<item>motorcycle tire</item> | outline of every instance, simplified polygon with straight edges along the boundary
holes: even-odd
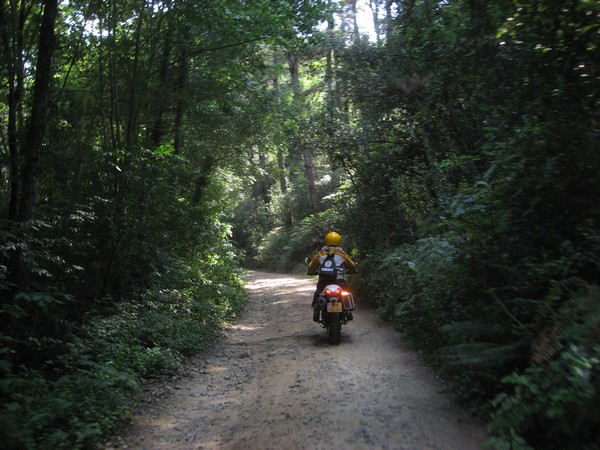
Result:
[[[331,345],[339,345],[341,338],[341,322],[340,313],[329,313],[329,340]]]

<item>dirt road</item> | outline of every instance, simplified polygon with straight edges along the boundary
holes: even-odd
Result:
[[[250,296],[248,306],[238,319],[212,347],[201,355],[197,366],[185,380],[179,380],[159,402],[146,403],[127,430],[112,442],[113,448],[161,449],[481,449],[485,434],[446,396],[439,392],[444,388],[420,363],[415,353],[408,349],[396,332],[370,312],[361,309],[358,301],[354,321],[343,327],[340,346],[329,346],[326,331],[311,320],[310,302],[315,282],[306,277],[250,272],[247,288]]]

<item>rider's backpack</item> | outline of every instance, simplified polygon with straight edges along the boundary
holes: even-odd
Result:
[[[319,269],[319,275],[323,275],[335,278],[337,274],[337,269],[334,257],[334,254],[329,254],[325,259],[321,265]]]

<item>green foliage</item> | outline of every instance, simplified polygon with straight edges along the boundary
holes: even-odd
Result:
[[[256,257],[260,243],[269,230],[273,228],[275,220],[272,213],[264,203],[263,199],[257,199],[249,195],[248,197],[239,201],[235,209],[234,216],[231,220],[233,228],[233,238],[238,248],[243,249],[245,256],[245,261],[247,265],[252,266]]]
[[[296,124],[306,138],[334,167],[344,170],[350,182],[334,189],[335,226],[353,243],[361,257],[359,295],[402,331],[447,380],[456,396],[490,421],[491,444],[501,448],[597,446],[596,427],[598,323],[593,297],[599,280],[598,238],[600,228],[598,170],[598,93],[594,75],[598,70],[598,5],[592,2],[446,2],[420,1],[407,3],[386,19],[386,39],[374,46],[362,41],[343,49],[339,41],[326,41],[334,50],[333,84],[326,90],[323,104],[315,103]],[[334,215],[316,215],[303,184],[292,187],[304,203],[291,201],[286,204],[295,220],[264,235],[257,259],[267,267],[290,271],[307,252],[311,237],[323,231],[301,217],[326,221]],[[316,132],[306,119],[318,120],[321,130]]]
[[[175,195],[174,176],[184,179],[190,172],[184,159],[168,153],[145,151],[132,160],[126,171],[131,197],[111,200],[109,191],[85,200],[82,193],[62,192],[60,202],[45,205],[39,210],[53,218],[53,222],[35,222],[27,226],[5,221],[2,233],[7,237],[2,256],[9,266],[15,251],[21,251],[20,265],[27,271],[26,283],[16,283],[7,270],[2,273],[2,288],[7,297],[0,310],[2,325],[0,363],[4,386],[1,396],[3,406],[0,425],[6,433],[2,440],[12,448],[91,448],[126,416],[135,402],[138,378],[176,372],[183,358],[198,353],[219,331],[222,323],[235,315],[245,299],[237,254],[229,242],[230,229],[217,219],[218,212],[208,202],[210,187],[206,188],[207,202],[196,205]],[[62,204],[75,195],[79,203]]]
[[[600,410],[597,403],[600,398],[600,384],[597,377],[600,372],[600,349],[597,345],[590,351],[576,346],[572,346],[561,351],[556,357],[542,365],[534,365],[528,368],[522,373],[515,372],[501,380],[509,387],[508,392],[500,393],[492,402],[494,412],[489,427],[492,436],[502,436],[490,439],[489,444],[495,448],[529,448],[527,441],[549,448],[588,449],[596,448],[599,442],[596,431],[600,421]]]
[[[196,354],[219,333],[222,323],[234,317],[244,303],[245,295],[236,256],[222,234],[214,231],[204,233],[206,246],[191,263],[170,267],[179,274],[170,274],[168,280],[179,280],[178,285],[170,288],[156,286],[140,297],[117,303],[110,314],[103,317],[90,317],[61,341],[40,338],[29,343],[27,351],[45,352],[39,372],[16,370],[4,365],[1,396],[3,405],[0,415],[0,427],[3,431],[2,441],[10,448],[90,448],[115,427],[135,404],[140,378],[176,372],[183,358]],[[1,335],[6,348],[5,356],[10,360],[17,343],[8,335]]]
[[[445,338],[441,330],[442,325],[457,318],[461,311],[452,304],[459,296],[461,291],[454,261],[457,251],[452,243],[444,239],[427,238],[398,248],[386,253],[380,253],[369,258],[361,263],[359,294],[361,298],[377,307],[381,315],[395,324],[412,340],[427,352],[431,352],[440,347]]]
[[[108,317],[95,320],[85,327],[80,338],[72,344],[72,362],[63,360],[62,363],[75,364],[79,361],[90,359],[122,369],[126,369],[144,377],[163,372],[172,372],[176,370],[181,359],[198,353],[220,331],[222,323],[231,319],[243,304],[244,294],[240,279],[227,275],[227,284],[222,284],[214,279],[203,279],[207,274],[188,272],[188,277],[195,282],[183,289],[162,289],[149,293],[135,303],[126,302],[119,304],[116,312]],[[227,270],[236,270],[227,265]]]
[[[330,157],[355,176],[356,188],[345,221],[354,221],[352,231],[360,250],[368,257],[361,266],[361,298],[369,298],[382,315],[398,326],[450,382],[454,394],[491,419],[492,444],[500,448],[592,448],[597,445],[597,363],[598,327],[595,295],[600,265],[597,254],[600,219],[595,198],[599,198],[598,171],[598,90],[589,75],[598,71],[598,5],[591,2],[479,2],[421,2],[408,3],[388,24],[386,40],[381,46],[353,46],[342,58],[344,95],[351,106],[335,118],[345,124]]]
[[[289,271],[302,273],[306,272],[305,258],[309,257],[322,247],[324,237],[330,230],[339,230],[335,218],[340,216],[333,210],[329,210],[309,216],[291,228],[280,227],[275,229],[264,238],[256,259],[259,266],[270,270],[285,272]],[[344,241],[341,246],[347,247]]]
[[[380,42],[373,44],[334,30],[319,32],[314,27],[337,7],[333,2],[311,1],[114,2],[112,8],[75,0],[63,5],[57,29],[59,39],[38,182],[37,220],[27,223],[5,220],[0,223],[0,295],[2,396],[1,431],[14,448],[87,448],[118,419],[135,395],[135,377],[176,371],[179,360],[201,348],[243,303],[238,256],[229,239],[241,246],[249,263],[280,271],[304,271],[303,259],[319,248],[326,232],[333,228],[344,234],[344,247],[361,257],[359,294],[402,331],[450,382],[456,395],[491,416],[492,445],[501,448],[598,445],[598,290],[600,267],[600,199],[598,138],[599,2],[587,1],[440,1],[379,2],[387,12]],[[34,78],[35,32],[41,10],[36,5],[21,17],[15,1],[5,6],[7,54],[0,66],[2,137],[16,138],[0,150],[1,176],[0,197],[4,212],[22,184],[19,166]],[[27,89],[15,96],[8,90],[21,80]]]
[[[247,150],[267,143],[264,130],[271,131],[274,106],[282,99],[269,90],[274,71],[265,67],[275,41],[301,49],[328,8],[324,0],[293,2],[215,0],[211,2],[115,2],[109,7],[76,0],[61,4],[55,31],[59,42],[53,62],[52,83],[44,125],[45,137],[38,171],[26,186],[37,186],[36,221],[19,223],[9,205],[24,189],[25,135],[35,81],[36,38],[42,7],[9,3],[2,6],[2,59],[0,63],[0,104],[3,144],[0,150],[0,196],[2,211],[0,226],[0,359],[3,445],[13,448],[90,448],[124,416],[135,397],[135,379],[178,371],[179,361],[199,351],[244,304],[239,255],[230,242],[233,233],[223,218],[231,215],[232,205],[224,204],[234,182],[228,174],[245,170]],[[248,241],[271,227],[258,213]]]
[[[27,372],[19,376],[4,378],[0,383],[0,390],[3,401],[0,410],[0,440],[6,449],[42,449],[46,448],[67,449],[77,449],[90,448],[97,444],[102,437],[113,428],[116,422],[127,413],[130,403],[123,400],[136,398],[139,387],[137,379],[129,372],[119,371],[109,366],[103,366],[89,363],[87,368],[83,368],[52,381],[35,372]]]

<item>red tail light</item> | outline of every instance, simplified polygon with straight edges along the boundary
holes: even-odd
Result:
[[[325,292],[327,295],[331,296],[348,295],[339,288],[334,291],[330,290],[331,289],[326,289]]]

